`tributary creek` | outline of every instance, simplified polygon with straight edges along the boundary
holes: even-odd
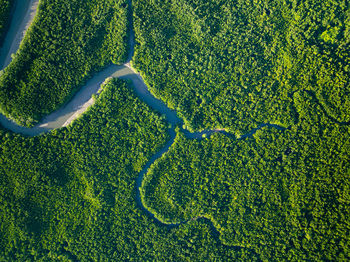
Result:
[[[111,77],[116,77],[131,81],[134,88],[134,91],[139,98],[153,109],[165,116],[166,121],[172,125],[169,130],[170,138],[163,148],[153,155],[141,171],[136,181],[137,198],[136,200],[141,209],[159,222],[149,210],[143,205],[140,193],[140,189],[144,177],[151,165],[165,153],[166,153],[173,143],[176,135],[175,128],[178,125],[182,126],[183,120],[178,117],[176,111],[168,108],[164,102],[154,97],[149,91],[140,74],[135,71],[130,64],[134,50],[134,35],[131,31],[129,42],[129,50],[128,61],[122,65],[110,65],[100,72],[94,75],[73,97],[69,102],[65,104],[59,109],[44,117],[38,124],[31,128],[22,127],[0,114],[0,122],[2,126],[14,132],[29,136],[35,136],[66,126],[81,115],[89,106],[93,105],[94,101],[92,95],[98,93],[101,87],[101,84]],[[23,38],[25,32],[29,27],[34,18],[38,5],[39,1],[35,0],[27,1],[23,0],[19,0],[12,15],[12,21],[4,42],[3,46],[0,51],[0,67],[4,69],[11,61],[11,54],[17,51]],[[201,139],[205,134],[208,138],[211,134],[219,132],[234,137],[234,135],[221,129],[207,130],[200,132],[190,132],[187,130],[181,129],[187,138],[194,139]],[[258,130],[266,126],[273,127],[279,129],[284,129],[286,128],[273,124],[264,123],[237,139],[243,139],[251,136]],[[180,224],[167,224],[167,226],[175,226]]]

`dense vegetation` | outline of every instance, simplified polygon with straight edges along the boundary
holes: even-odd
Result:
[[[210,224],[198,220],[174,229],[168,229],[155,223],[136,205],[136,179],[141,168],[150,156],[157,151],[167,138],[167,124],[155,113],[137,99],[120,79],[109,82],[93,107],[78,120],[66,128],[33,138],[26,138],[0,129],[0,219],[0,261],[69,261],[170,261],[206,261],[223,258],[233,259],[237,256],[247,256],[247,260],[253,259],[254,255],[248,250],[235,250],[225,247],[213,236]]]
[[[126,59],[127,51],[127,15],[128,9],[126,0],[90,0],[86,1],[70,0],[44,0],[40,2],[38,14],[27,34],[18,52],[13,61],[4,71],[0,78],[0,110],[8,117],[14,118],[18,123],[28,126],[38,121],[41,117],[62,105],[83,83],[94,72],[111,63],[120,63]]]
[[[193,129],[224,127],[236,132],[244,132],[256,127],[258,123],[274,123],[288,126],[297,122],[297,117],[293,95],[297,90],[307,90],[313,93],[329,115],[341,122],[350,122],[350,114],[349,63],[350,23],[349,2],[340,0],[240,0],[236,1],[220,0],[171,0],[165,1],[143,0],[134,2],[134,23],[138,44],[135,48],[134,66],[142,73],[154,94],[167,102],[169,106],[176,109],[186,119],[186,125]]]
[[[108,82],[92,108],[69,127],[31,138],[12,133],[0,127],[0,261],[279,261],[350,261],[350,131],[349,66],[350,15],[348,2],[343,0],[139,0],[132,1],[136,41],[134,65],[144,76],[153,93],[179,112],[189,129],[223,128],[239,136],[263,123],[274,123],[287,127],[284,131],[266,127],[256,132],[253,137],[239,139],[219,133],[202,140],[188,140],[179,130],[174,144],[150,169],[143,181],[141,193],[143,203],[161,222],[178,226],[165,226],[148,216],[136,201],[136,179],[145,163],[163,146],[168,138],[166,121],[134,96],[124,81],[114,79]],[[109,63],[120,63],[126,59],[129,0],[41,0],[38,14],[13,61],[0,76],[0,111],[22,124],[31,125],[66,101],[93,73]]]
[[[251,248],[265,261],[350,261],[350,126],[336,124],[328,119],[318,105],[313,102],[311,97],[301,93],[298,97],[298,112],[300,116],[300,122],[289,130],[281,131],[266,127],[256,133],[253,137],[239,140],[218,133],[211,137],[200,141],[187,139],[182,133],[178,133],[175,143],[165,155],[151,167],[144,179],[141,192],[143,202],[152,213],[164,223],[176,223],[194,220],[201,217],[209,218],[220,233],[220,239],[227,245]]]
[[[14,1],[15,0],[0,0],[0,46],[1,46],[5,32],[9,22],[9,17],[12,5],[13,5]]]

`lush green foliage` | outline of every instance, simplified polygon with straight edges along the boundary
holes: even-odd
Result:
[[[186,139],[180,132],[177,136],[175,143],[165,155],[151,167],[144,179],[141,192],[143,202],[157,218],[166,223],[175,223],[189,221],[201,217],[209,218],[220,233],[220,239],[227,245],[252,248],[264,261],[349,261],[350,254],[350,127],[332,122],[322,111],[319,105],[315,104],[307,93],[298,94],[300,122],[289,130],[283,131],[266,128],[260,130],[251,138],[237,140],[221,134],[214,134],[211,138],[199,141]]]
[[[0,0],[0,47],[3,39],[3,34],[4,34],[9,21],[9,17],[11,9],[11,7],[13,4],[14,0]]]
[[[296,90],[308,90],[314,93],[329,115],[340,121],[350,121],[349,68],[350,56],[349,52],[350,30],[349,4],[345,1],[333,0],[239,0],[235,1],[221,0],[141,0],[134,3],[134,22],[137,42],[134,65],[143,74],[155,95],[161,98],[184,117],[188,126],[197,129],[222,127],[235,131],[245,132],[264,122],[280,124],[286,127],[295,123],[297,116],[292,95]]]
[[[38,120],[44,115],[61,106],[84,82],[92,73],[113,62],[120,63],[126,59],[127,49],[127,5],[126,0],[90,0],[86,1],[70,0],[42,0],[40,4],[37,16],[26,36],[14,60],[4,71],[0,78],[0,107],[1,111],[21,124],[29,125]]]
[[[136,204],[136,179],[141,168],[154,152],[158,151],[167,138],[167,125],[158,114],[153,112],[136,98],[123,82],[115,80],[109,82],[93,107],[78,120],[66,128],[33,138],[26,138],[0,129],[0,221],[0,261],[7,261],[86,261],[194,261],[233,260],[237,256],[248,261],[254,260],[254,255],[248,250],[234,250],[224,246],[213,236],[210,224],[196,221],[171,229],[159,225],[149,218],[145,214]]]
[[[349,52],[350,20],[348,2],[341,0],[236,0],[139,0],[133,2],[137,45],[134,64],[150,84],[152,91],[180,113],[188,127],[195,129],[219,127],[242,135],[264,121],[289,127],[283,131],[265,127],[250,138],[239,140],[220,134],[200,141],[187,139],[180,132],[169,151],[154,164],[146,175],[141,190],[143,204],[163,223],[181,223],[175,227],[167,227],[150,218],[136,203],[136,179],[145,164],[167,141],[167,123],[136,98],[123,81],[115,80],[108,82],[92,108],[69,127],[29,139],[0,128],[0,260],[11,261],[68,261],[253,261],[257,260],[272,261],[319,261],[350,260],[350,147]],[[0,77],[0,109],[23,124],[31,124],[63,103],[94,72],[111,62],[118,63],[126,58],[127,0],[90,0],[86,1],[42,0],[39,13],[14,60]]]

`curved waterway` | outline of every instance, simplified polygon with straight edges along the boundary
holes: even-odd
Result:
[[[66,126],[81,115],[85,110],[94,103],[92,95],[98,93],[101,87],[101,84],[107,79],[111,77],[116,77],[131,81],[134,87],[135,92],[139,98],[151,107],[165,116],[168,122],[174,125],[181,123],[181,121],[177,116],[176,112],[168,108],[162,101],[155,98],[149,91],[146,85],[139,74],[135,72],[125,64],[123,65],[112,65],[106,68],[102,71],[98,73],[91,79],[87,81],[86,85],[79,90],[70,101],[57,110],[43,118],[38,124],[31,128],[23,127],[8,119],[4,116],[0,114],[0,121],[1,125],[14,132],[24,134],[22,135],[34,136],[51,131],[51,130],[60,128]]]
[[[140,189],[144,177],[151,165],[165,153],[166,153],[173,144],[176,134],[175,127],[184,123],[177,115],[176,111],[169,109],[164,102],[156,98],[149,92],[148,88],[140,75],[131,67],[130,62],[133,55],[134,45],[134,35],[131,29],[129,43],[129,50],[128,61],[122,65],[111,65],[95,75],[75,94],[71,100],[56,111],[46,116],[35,126],[31,128],[22,127],[0,114],[0,122],[2,126],[14,132],[29,136],[34,136],[49,132],[51,130],[60,128],[66,126],[81,115],[94,101],[91,95],[99,93],[102,84],[109,78],[116,77],[127,80],[132,82],[136,94],[139,98],[153,109],[163,115],[168,123],[172,126],[169,130],[170,138],[163,148],[151,157],[139,174],[136,183],[136,187],[137,195],[136,200],[141,209],[145,211],[150,217],[154,218],[156,222],[161,223],[143,204],[140,194]],[[35,14],[38,4],[38,0],[32,0],[28,2],[24,0],[19,0],[14,13],[13,22],[5,40],[4,47],[1,51],[3,53],[0,57],[0,65],[7,65],[11,60],[11,54],[16,47],[18,49],[20,41],[23,37],[23,32],[27,29]],[[235,137],[234,135],[221,129],[207,130],[200,132],[190,132],[187,130],[181,129],[187,138],[194,139],[202,139],[203,135],[209,136],[214,133],[222,133],[228,136]],[[280,126],[264,123],[237,139],[244,139],[251,136],[258,130],[266,126],[281,129],[286,129]],[[174,227],[189,221],[184,221],[183,223],[165,224],[170,227]]]

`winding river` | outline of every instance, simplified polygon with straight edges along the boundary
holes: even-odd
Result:
[[[160,100],[154,97],[149,91],[140,74],[135,71],[130,64],[134,50],[134,34],[131,29],[129,43],[130,48],[127,62],[122,65],[111,65],[98,73],[91,79],[77,92],[71,100],[56,111],[43,118],[40,123],[31,128],[22,127],[0,114],[0,122],[2,126],[14,132],[29,136],[34,136],[49,132],[51,130],[60,128],[68,125],[87,109],[94,101],[91,95],[99,93],[101,84],[109,77],[116,77],[132,81],[132,83],[136,94],[142,101],[161,114],[165,116],[167,122],[173,127],[169,130],[170,138],[164,147],[151,157],[139,174],[136,182],[137,196],[136,200],[141,209],[145,211],[149,216],[154,218],[158,223],[162,223],[143,205],[140,193],[140,189],[144,176],[151,165],[165,153],[166,153],[173,143],[176,135],[175,126],[183,124],[183,121],[177,115],[176,111],[170,109]],[[1,68],[7,67],[11,60],[11,54],[17,51],[25,32],[28,28],[34,17],[38,6],[39,0],[33,0],[29,1],[23,0],[17,0],[18,3],[13,14],[12,21],[3,46],[1,50],[0,63]],[[187,130],[181,129],[186,137],[192,139],[201,139],[204,135],[209,136],[214,133],[222,133],[228,136],[234,137],[234,135],[221,129],[209,130],[191,133]],[[251,136],[258,130],[267,126],[283,130],[283,127],[276,125],[265,123],[237,139],[243,139]],[[172,227],[180,224],[165,224]]]

